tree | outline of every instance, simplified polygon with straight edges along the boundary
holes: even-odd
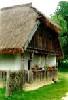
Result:
[[[61,35],[65,32],[67,32],[67,23],[65,19],[64,21],[64,18],[59,14],[60,15],[55,15],[51,16],[51,19],[58,24],[61,29],[62,34]]]
[[[64,19],[65,21],[66,19],[67,25],[68,28],[68,2],[66,1],[60,1],[56,10],[55,14],[58,15],[60,14]]]
[[[55,12],[55,14],[59,15],[59,14],[63,16],[64,19],[66,15],[67,17],[68,15],[68,2],[66,1],[60,1],[57,8]]]
[[[60,41],[64,52],[64,57],[67,58],[68,58],[68,2],[64,1],[63,1],[59,2],[59,3],[55,12],[54,15],[51,16],[51,19],[58,24],[61,28],[61,30],[62,30],[60,35],[59,36]]]

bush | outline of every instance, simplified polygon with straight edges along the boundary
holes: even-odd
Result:
[[[67,72],[68,70],[68,62],[62,61],[59,66],[59,71]]]

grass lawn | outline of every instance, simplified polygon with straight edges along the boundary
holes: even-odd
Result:
[[[45,86],[42,87],[37,90],[27,92],[23,91],[16,91],[11,97],[5,98],[4,93],[5,93],[5,89],[0,89],[0,100],[61,100],[61,99],[65,94],[68,90],[68,72],[61,72],[60,74],[59,72],[59,77],[60,81],[54,84]]]

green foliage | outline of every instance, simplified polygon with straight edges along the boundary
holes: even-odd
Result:
[[[59,39],[61,43],[61,45],[63,49],[64,53],[64,57],[65,59],[68,58],[68,2],[64,1],[60,1],[56,10],[54,14],[54,15],[51,16],[51,19],[59,25],[60,25],[62,31],[61,32],[59,35]]]
[[[67,17],[68,15],[68,2],[66,1],[60,1],[56,10],[55,14],[57,15],[61,14],[59,15],[63,16],[64,19],[66,15]]]
[[[67,32],[67,23],[61,15],[53,15],[55,16],[51,16],[51,19],[58,24],[61,28],[62,36],[63,34],[63,32]]]
[[[68,72],[68,60],[64,60],[60,62],[59,71],[64,72]]]

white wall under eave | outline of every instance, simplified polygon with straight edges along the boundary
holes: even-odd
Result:
[[[38,55],[34,55],[31,62],[31,67],[35,67],[33,66],[38,65],[40,67],[44,67],[45,65],[45,56],[44,55],[42,56]],[[25,52],[23,56],[23,68],[26,70],[28,70],[28,61],[30,58],[30,56],[28,52]]]
[[[34,55],[32,59],[31,66],[32,67],[36,66],[34,65],[38,65],[38,66],[43,68],[45,66],[50,66],[48,67],[56,66],[56,56],[54,55],[49,55],[51,54],[47,55],[47,57],[44,56],[46,55],[40,56],[42,55]],[[30,56],[28,52],[25,52],[23,56],[23,68],[26,70],[28,70],[28,61],[30,58]]]
[[[0,70],[2,70],[9,71],[7,70],[13,71],[17,71],[21,69],[21,55],[20,54],[14,55],[4,54],[2,55],[1,53],[0,58]]]
[[[27,53],[26,51],[23,55],[23,68],[24,70],[28,70],[28,61],[30,58],[28,51]]]
[[[39,65],[37,66],[42,68],[46,66],[50,67],[55,66],[56,66],[56,56],[54,55],[49,55],[51,54],[47,55],[47,57],[44,56],[46,55],[40,56],[42,55],[34,55],[31,62],[31,67],[34,67],[35,65]],[[30,58],[30,56],[28,52],[25,52],[23,56],[23,65],[22,66],[24,70],[28,70],[28,61]]]
[[[46,65],[50,67],[55,66],[56,66],[56,55],[48,55],[46,58]]]
[[[43,56],[38,55],[34,55],[33,59],[32,60],[32,66],[38,65],[38,66],[42,68],[42,67],[46,66],[51,67],[56,66],[56,55],[49,55],[51,54],[47,55],[46,58],[44,54]]]
[[[33,66],[37,65],[42,68],[43,67],[45,66],[45,56],[44,55],[42,56],[38,55],[34,55],[34,58],[33,56],[31,67],[35,67]]]

